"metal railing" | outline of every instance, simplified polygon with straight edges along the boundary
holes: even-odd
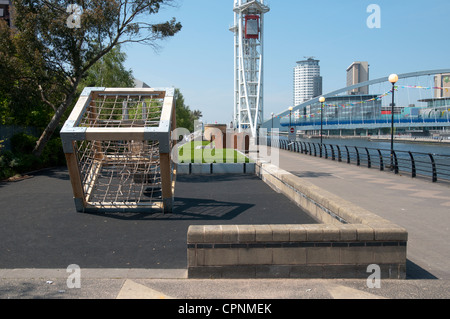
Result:
[[[432,182],[443,181],[450,182],[450,155],[443,155],[427,153],[394,150],[391,156],[391,150],[356,146],[351,146],[299,141],[290,141],[286,139],[268,138],[267,145],[290,151],[323,158],[369,168],[373,168],[382,171],[390,170],[396,174],[409,174],[412,178],[419,177],[431,178]]]

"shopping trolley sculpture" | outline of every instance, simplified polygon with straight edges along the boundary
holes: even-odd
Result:
[[[176,127],[174,89],[147,89],[85,88],[60,133],[72,186],[76,210],[80,212],[95,210],[133,211],[141,210],[148,211],[152,208],[161,208],[166,214],[172,211],[175,180],[175,170],[170,155],[172,147],[171,133]]]

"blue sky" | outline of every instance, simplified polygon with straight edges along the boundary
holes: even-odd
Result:
[[[280,113],[293,104],[293,66],[305,56],[315,56],[320,62],[324,93],[345,87],[346,81],[346,68],[354,61],[368,61],[370,65],[370,78],[374,79],[394,73],[400,74],[420,70],[450,68],[450,45],[448,32],[450,28],[450,0],[369,0],[319,0],[313,1],[295,0],[266,1],[271,9],[265,16],[265,62],[264,77],[265,81],[264,100],[265,118],[269,118],[271,112]],[[233,33],[228,30],[233,23],[233,0],[177,0],[177,7],[166,8],[152,18],[157,22],[176,17],[183,25],[182,31],[172,38],[160,42],[161,49],[156,53],[151,47],[136,44],[123,46],[127,56],[126,67],[132,70],[135,77],[154,87],[175,87],[180,89],[191,109],[202,110],[204,122],[229,123],[233,118]],[[369,15],[366,8],[371,4],[378,4],[381,10],[381,29],[368,29],[366,22]]]

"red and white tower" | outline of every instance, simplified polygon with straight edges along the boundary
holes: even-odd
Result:
[[[258,128],[263,122],[263,61],[264,27],[264,14],[271,10],[264,4],[264,0],[234,0],[234,26],[230,29],[234,34],[234,62],[235,73],[234,86],[234,117],[233,121],[234,127],[240,132],[246,131],[251,133],[252,137],[256,137]]]

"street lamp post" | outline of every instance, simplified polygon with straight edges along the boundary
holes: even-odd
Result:
[[[391,149],[390,160],[391,164],[390,165],[390,169],[393,170],[394,168],[394,163],[393,159],[394,155],[394,111],[395,101],[394,97],[395,91],[395,85],[398,80],[399,79],[397,74],[391,74],[389,77],[389,82],[393,83],[392,84],[392,93],[391,114]]]
[[[274,114],[272,111],[271,115],[272,119],[271,124],[271,133],[273,130],[273,124]]]
[[[323,96],[319,98],[319,102],[321,103],[321,120],[320,137],[320,157],[322,157],[322,153],[323,137],[323,107],[325,100],[325,96],[324,98]]]
[[[290,113],[289,118],[289,129],[291,126],[291,115],[293,108],[294,107],[289,107],[289,113],[290,111],[289,115]]]
[[[289,107],[289,127],[288,136],[288,140],[291,140],[291,132],[292,122],[291,118],[293,107],[291,107],[293,106]]]

